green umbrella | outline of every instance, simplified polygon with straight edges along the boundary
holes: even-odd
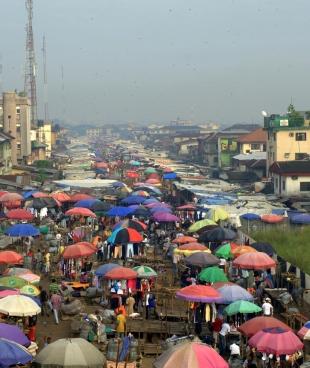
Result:
[[[148,167],[144,172],[144,174],[148,174],[157,173],[157,170],[156,169],[152,167]]]
[[[133,270],[137,272],[138,274],[138,278],[144,278],[153,277],[157,276],[157,274],[151,267],[145,266],[141,265],[143,266],[139,266],[133,267]]]
[[[231,247],[229,243],[226,243],[221,246],[215,251],[215,255],[219,258],[230,259],[232,258],[231,249]]]
[[[36,287],[32,285],[27,285],[23,286],[20,290],[21,294],[23,294],[33,296],[38,296],[40,293],[39,289]]]
[[[40,233],[43,234],[48,234],[49,230],[49,227],[47,226],[40,226],[39,229]]]
[[[6,276],[0,278],[0,286],[4,286],[13,288],[17,288],[19,289],[28,284],[28,281],[25,280],[19,277],[13,276]]]
[[[188,232],[189,232],[193,233],[198,231],[204,227],[212,225],[216,225],[216,223],[212,220],[208,219],[204,219],[199,221],[198,221],[194,223],[194,224],[189,227]]]
[[[262,311],[262,308],[251,302],[242,300],[239,300],[232,303],[224,309],[224,313],[230,316],[233,315],[240,313],[242,314],[251,313],[258,313]]]
[[[214,267],[209,267],[204,269],[199,273],[198,278],[202,281],[209,282],[207,283],[223,282],[228,281],[228,280],[223,270],[216,266],[212,266]]]

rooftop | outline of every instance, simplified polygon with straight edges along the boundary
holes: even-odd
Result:
[[[285,176],[293,176],[297,175],[310,176],[310,161],[308,160],[295,160],[293,161],[281,161],[275,162],[271,165],[270,169],[270,173],[271,172]]]
[[[267,139],[267,132],[262,129],[264,128],[261,128],[257,129],[248,134],[246,134],[238,138],[238,142],[241,143],[266,143]]]

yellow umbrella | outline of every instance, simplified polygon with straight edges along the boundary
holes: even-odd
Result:
[[[178,254],[182,254],[186,256],[188,256],[195,253],[200,252],[211,253],[211,250],[210,249],[202,250],[204,251],[200,250],[189,250],[175,249],[174,252]]]
[[[226,220],[229,216],[229,215],[223,208],[219,207],[215,208],[213,208],[208,212],[207,217],[212,220],[216,222],[217,222],[220,220]]]
[[[40,293],[39,289],[33,285],[27,285],[23,286],[20,290],[20,293],[23,294],[33,296],[38,296]]]

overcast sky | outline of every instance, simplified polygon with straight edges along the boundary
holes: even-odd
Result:
[[[38,67],[38,94],[39,114],[43,117],[42,58],[42,39],[44,33],[47,41],[48,75],[48,89],[50,117],[63,119],[76,123],[83,121],[104,122],[136,122],[169,121],[178,117],[198,122],[215,121],[224,123],[243,122],[261,122],[260,110],[264,109],[270,112],[284,112],[292,99],[298,109],[310,109],[309,95],[310,65],[309,26],[310,0],[304,0],[34,0],[34,26],[36,58]],[[23,0],[1,0],[0,45],[1,62],[3,66],[2,89],[6,90],[23,89],[24,80],[26,11]],[[61,66],[64,70],[64,92],[62,86]]]

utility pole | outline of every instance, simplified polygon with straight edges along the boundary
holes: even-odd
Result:
[[[25,4],[27,12],[27,19],[28,19],[26,27],[26,61],[25,80],[24,91],[30,99],[31,103],[31,126],[36,128],[37,124],[37,106],[36,83],[36,67],[34,46],[33,25],[32,27],[33,13],[33,0],[26,0]]]
[[[43,37],[43,44],[42,48],[43,58],[43,64],[44,82],[44,117],[45,121],[48,121],[49,119],[48,106],[48,92],[47,73],[47,62],[46,47],[46,43],[45,34]]]

